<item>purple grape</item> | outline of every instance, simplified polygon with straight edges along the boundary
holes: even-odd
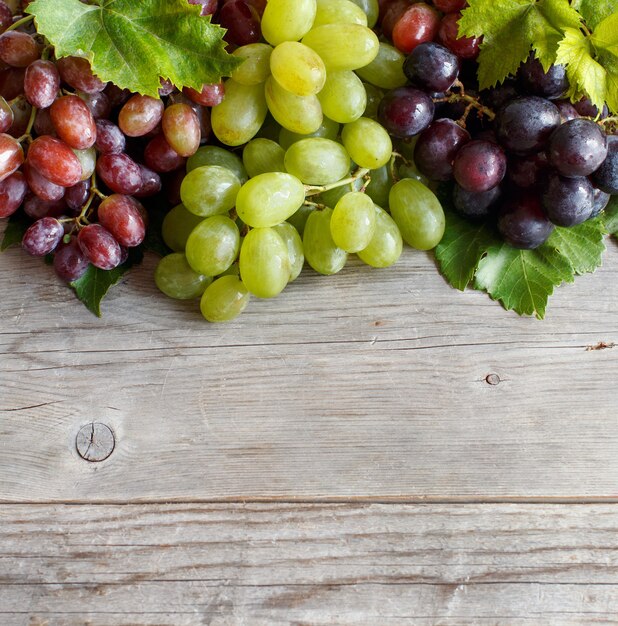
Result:
[[[22,172],[18,171],[0,182],[0,218],[5,218],[15,213],[24,200],[28,191],[28,185]]]
[[[608,154],[605,159],[598,169],[592,175],[592,179],[595,185],[604,192],[610,194],[618,194],[618,135],[611,135],[607,137]]]
[[[578,118],[580,115],[573,105],[567,100],[559,100],[554,102],[555,103],[560,112],[561,119],[562,123]]]
[[[104,154],[99,157],[96,167],[97,174],[107,187],[116,193],[122,194],[131,195],[139,191],[142,186],[142,182],[141,171],[137,163],[127,155],[123,153],[121,154]]]
[[[426,91],[433,92],[441,92],[448,91],[458,77],[459,71],[459,62],[457,56],[444,46],[433,42],[425,42],[415,47],[405,61],[403,67],[404,74],[412,84]]]
[[[24,250],[33,256],[44,256],[52,252],[58,245],[61,241],[64,235],[64,229],[61,223],[57,219],[50,217],[45,217],[32,224],[26,231],[22,240],[22,246]]]
[[[563,95],[569,87],[569,83],[566,74],[566,68],[562,65],[553,65],[545,72],[540,61],[531,53],[530,57],[520,68],[518,73],[519,83],[522,91],[527,94],[543,97],[549,99],[556,99]]]
[[[493,212],[501,198],[502,193],[499,186],[493,188],[487,191],[478,193],[469,192],[456,184],[453,189],[452,199],[455,209],[465,217],[474,220],[487,218]]]
[[[33,194],[26,198],[23,206],[24,212],[31,218],[36,220],[48,216],[58,216],[62,215],[66,208],[66,203],[63,197],[62,199],[55,201],[46,201]]]
[[[78,235],[77,241],[82,252],[95,267],[104,270],[109,270],[113,269],[119,265],[121,261],[121,251],[120,246],[113,236],[109,231],[99,224],[90,224],[81,229]]]
[[[518,90],[515,81],[511,79],[507,79],[504,83],[495,87],[491,88],[486,91],[482,92],[483,99],[487,106],[497,112],[502,106],[515,99],[521,95]]]
[[[607,206],[611,198],[611,195],[595,187],[594,190],[594,203],[593,210],[589,218],[594,218],[598,216]]]
[[[434,113],[434,103],[428,95],[421,91],[412,87],[401,87],[388,92],[381,101],[378,110],[378,119],[390,134],[399,138],[405,138],[417,135],[427,128],[431,124]]]
[[[477,193],[487,191],[497,186],[505,176],[507,165],[507,160],[504,151],[496,144],[485,141],[474,140],[466,144],[458,151],[453,164],[453,171],[455,179],[459,185],[468,191]]]
[[[56,274],[64,281],[68,283],[73,282],[81,278],[88,268],[90,264],[87,258],[82,251],[76,239],[72,239],[68,244],[62,245],[57,249],[54,258],[53,263]]]
[[[119,154],[125,151],[126,144],[126,140],[125,136],[119,127],[108,120],[102,119],[96,119],[96,127],[97,135],[95,145],[96,149],[102,154]]]
[[[65,200],[68,208],[74,211],[79,211],[84,206],[88,199],[90,193],[91,183],[90,179],[83,181],[72,187],[66,189],[65,194]]]
[[[608,153],[607,138],[602,129],[596,124],[589,120],[578,118],[564,124],[554,131],[550,139],[549,148],[549,160],[552,166],[558,170],[563,176],[572,177],[588,176],[598,169],[606,158]]]
[[[500,210],[498,221],[498,228],[505,241],[510,245],[519,249],[534,249],[543,244],[553,232],[554,226],[548,219],[542,209],[538,195],[526,192],[521,192],[510,197],[504,202]]]
[[[599,114],[599,110],[597,106],[593,104],[589,98],[582,98],[581,100],[574,104],[574,107],[581,116],[586,117],[596,118]],[[609,110],[606,104],[604,106],[601,113],[600,118],[603,119],[609,116]]]
[[[518,156],[513,156],[509,158],[507,170],[507,178],[515,185],[521,188],[536,188],[545,183],[549,169],[548,157],[544,151],[526,157]]]
[[[582,223],[590,217],[594,208],[594,188],[587,178],[568,178],[552,172],[542,196],[543,206],[546,214],[550,221],[556,225],[568,227]]]
[[[419,171],[429,179],[439,181],[449,181],[453,175],[453,162],[461,146],[470,141],[470,134],[453,121],[449,119],[441,119],[432,123],[419,137],[414,150],[414,161]]]

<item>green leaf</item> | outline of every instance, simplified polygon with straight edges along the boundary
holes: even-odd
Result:
[[[571,265],[573,272],[577,275],[594,272],[602,263],[602,256],[606,249],[604,242],[606,228],[602,219],[598,218],[570,228],[556,228],[547,242],[545,246],[552,248],[557,252],[567,258]]]
[[[46,37],[55,48],[56,57],[81,56],[89,59],[95,74],[103,81],[110,81],[122,88],[157,97],[161,77],[169,80],[178,87],[188,86],[199,90],[206,83],[218,82],[222,76],[228,76],[241,60],[226,53],[222,37],[225,31],[220,27],[211,23],[209,18],[200,16],[200,7],[188,4],[187,0],[100,0],[95,4],[85,4],[77,0],[36,0],[28,6],[27,12],[34,15],[38,32]]]
[[[604,211],[604,224],[606,229],[608,233],[618,236],[618,196],[614,195],[611,198],[609,203]]]
[[[97,316],[101,318],[101,303],[103,299],[113,285],[117,284],[127,271],[133,266],[141,262],[143,255],[140,249],[134,248],[130,250],[128,260],[121,266],[109,271],[106,271],[90,266],[84,275],[79,279],[70,284],[77,296],[85,305],[89,310]]]
[[[31,222],[23,213],[19,212],[10,216],[0,244],[0,252],[4,251],[13,246],[20,245],[24,235]]]
[[[608,17],[601,22],[596,29],[591,38],[592,45],[594,46],[599,61],[604,67],[606,74],[606,88],[605,97],[609,108],[614,112],[618,112],[618,12]]]
[[[618,13],[618,0],[575,0],[573,3],[573,8],[580,12],[584,18],[589,28],[594,30],[598,24],[613,13]]]

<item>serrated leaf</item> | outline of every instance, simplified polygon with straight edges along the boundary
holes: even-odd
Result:
[[[594,30],[598,24],[613,13],[618,13],[618,0],[575,0],[573,3],[573,8],[581,13],[590,29]]]
[[[618,196],[615,195],[611,197],[610,201],[604,211],[603,219],[606,231],[611,234],[618,236]]]
[[[55,48],[56,56],[80,56],[88,58],[96,75],[104,81],[110,81],[122,88],[157,98],[161,77],[169,80],[178,87],[188,86],[199,90],[206,83],[218,82],[222,76],[229,76],[240,60],[225,52],[222,37],[225,30],[211,23],[209,18],[200,16],[200,6],[188,4],[187,0],[98,0],[97,4],[85,4],[77,0],[36,0],[27,7],[27,12],[34,15],[38,32],[46,37]]]
[[[4,251],[13,246],[20,245],[24,235],[31,222],[23,213],[19,212],[10,216],[0,244],[0,252]]]
[[[567,259],[576,275],[580,275],[593,272],[602,265],[602,258],[606,248],[604,243],[605,227],[602,219],[598,218],[593,220],[589,220],[577,226],[568,228],[556,228],[545,245],[555,250]]]
[[[618,112],[618,12],[606,18],[600,23],[591,37],[591,42],[594,47],[600,63],[602,63],[606,73],[606,91],[605,95],[608,106],[613,112]]]
[[[140,249],[135,248],[130,251],[128,260],[122,265],[112,270],[108,271],[103,270],[90,266],[84,275],[76,281],[70,283],[78,298],[96,316],[101,317],[101,302],[113,285],[117,284],[128,270],[135,265],[141,262],[143,255]]]

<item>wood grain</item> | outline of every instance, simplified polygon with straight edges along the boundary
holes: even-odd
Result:
[[[618,624],[618,507],[605,505],[470,505],[464,506],[410,505],[249,505],[67,506],[0,506],[0,621],[4,626],[143,625],[331,625],[420,624],[425,625]]]

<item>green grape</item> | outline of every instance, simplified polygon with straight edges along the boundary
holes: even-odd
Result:
[[[272,115],[280,125],[295,133],[304,134],[312,133],[319,129],[323,120],[322,108],[316,95],[298,96],[286,90],[271,76],[267,80],[265,84],[265,96],[268,107]]]
[[[96,148],[92,147],[84,150],[72,149],[72,150],[80,162],[82,173],[80,181],[84,181],[90,178],[95,171],[97,158]]]
[[[181,184],[180,193],[181,199],[186,208],[196,215],[207,217],[213,215],[225,213],[234,207],[237,195],[241,187],[240,182],[233,172],[226,168],[219,166],[201,166],[188,173]]]
[[[166,245],[175,252],[184,252],[187,240],[191,232],[204,218],[189,212],[183,204],[179,204],[168,212],[163,219],[162,228],[162,236]]]
[[[344,70],[340,71],[329,71],[326,80],[324,87],[317,97],[321,105],[324,115],[337,122],[344,123],[352,122],[362,116],[367,104],[367,96],[364,85],[358,76],[353,71]]]
[[[332,208],[334,208],[339,200],[348,193],[358,191],[363,187],[364,182],[362,178],[356,178],[347,184],[338,186],[314,196],[311,198],[317,203],[322,204]]]
[[[320,211],[314,211],[307,220],[303,236],[303,246],[306,260],[313,269],[319,273],[326,275],[331,275],[337,273],[344,267],[347,260],[347,253],[336,245],[332,238],[330,225],[333,210],[328,207]]]
[[[378,21],[379,13],[379,7],[378,0],[350,0],[362,8],[364,12],[367,16],[368,26],[369,28],[373,28]]]
[[[227,275],[239,277],[239,266],[238,262],[235,262],[226,270],[219,275],[221,276],[225,276]],[[241,237],[240,241],[242,246],[243,237]]]
[[[304,256],[302,240],[298,232],[294,226],[286,221],[272,228],[280,235],[287,247],[288,255],[290,263],[290,273],[289,282],[293,282],[298,277],[302,270],[304,263]]]
[[[293,41],[286,41],[276,46],[272,53],[270,60],[270,67],[272,75],[279,84],[286,90],[298,96],[306,96],[317,94],[322,88],[326,79],[326,69],[322,60],[315,51],[299,42]]]
[[[411,162],[415,161],[414,160],[414,154],[417,141],[418,141],[419,135],[410,138],[404,139],[396,139],[394,145],[398,153],[399,153],[406,159]]]
[[[188,263],[195,271],[211,276],[216,276],[223,273],[233,264],[237,257],[240,244],[240,236],[237,225],[227,216],[217,215],[204,220],[194,229],[188,239],[186,247],[186,254]]]
[[[375,207],[376,215],[375,232],[369,245],[363,250],[357,253],[358,257],[365,263],[373,267],[382,268],[392,266],[400,257],[402,252],[403,244],[402,236],[396,223],[386,211],[376,205]]]
[[[254,177],[260,174],[270,172],[286,172],[284,162],[285,150],[277,143],[271,140],[262,138],[258,138],[250,141],[245,147],[243,151],[243,162],[250,177]]]
[[[407,79],[403,71],[403,64],[405,60],[405,55],[396,48],[388,43],[380,42],[379,47],[379,51],[376,57],[372,62],[365,66],[356,70],[357,74],[366,82],[370,83],[380,88],[389,90],[406,85]]]
[[[312,28],[326,24],[337,23],[353,23],[367,26],[367,15],[362,9],[349,0],[317,0],[317,10],[315,19]]]
[[[309,138],[294,143],[285,153],[285,166],[288,172],[296,177],[306,184],[315,185],[325,185],[336,182],[348,175],[351,165],[350,158],[345,148],[340,144],[330,139],[318,138]]]
[[[297,231],[300,235],[302,237],[307,220],[310,214],[315,211],[315,207],[304,203],[292,216],[288,218],[287,222],[291,224]]]
[[[245,85],[256,85],[264,82],[270,74],[270,59],[273,49],[270,45],[263,43],[252,43],[237,48],[232,54],[238,58],[243,59],[243,63],[232,72],[232,77],[237,83]]]
[[[187,261],[185,254],[179,252],[175,252],[164,257],[160,260],[155,271],[154,277],[155,283],[160,290],[166,295],[171,298],[183,300],[194,299],[200,297],[212,280],[212,277],[201,274],[193,270]]]
[[[282,129],[281,125],[275,120],[269,112],[264,123],[255,137],[258,138],[265,138],[277,142],[280,132]]]
[[[389,203],[392,216],[398,226],[405,241],[411,246],[420,250],[431,250],[441,241],[445,228],[445,215],[439,200],[428,188],[418,181],[410,179],[403,179],[393,186],[389,195]]]
[[[363,168],[376,169],[388,163],[391,159],[393,148],[389,134],[378,122],[361,116],[358,120],[345,125],[342,132],[342,142],[353,161]]]
[[[301,181],[293,175],[279,172],[272,172],[259,175],[251,179],[241,187],[236,200],[236,210],[239,217],[248,225],[255,228],[272,227],[286,220],[298,210],[305,200],[305,188]]]
[[[327,24],[311,29],[303,38],[301,42],[318,52],[328,71],[341,70],[354,70],[370,63],[377,56],[379,48],[379,41],[376,35],[370,28],[357,24]]]
[[[250,295],[246,288],[237,276],[227,275],[217,279],[205,290],[200,303],[201,312],[204,318],[210,322],[224,322],[233,320],[243,312],[249,301]]]
[[[340,248],[349,253],[359,252],[367,247],[370,243],[374,234],[376,221],[374,204],[370,197],[360,192],[351,192],[342,197],[334,208],[330,223],[330,228],[333,241]]]
[[[291,274],[290,262],[287,245],[274,228],[255,228],[247,234],[241,247],[239,264],[241,277],[244,284],[249,291],[260,298],[269,298],[277,296],[284,289],[288,282]]]
[[[199,167],[207,165],[217,165],[228,169],[233,172],[242,184],[247,181],[249,177],[241,160],[237,155],[230,151],[220,147],[211,145],[206,145],[199,148],[197,152],[188,159],[186,166],[187,173]]]
[[[265,120],[268,109],[264,95],[264,89],[262,84],[254,85],[245,85],[238,83],[232,79],[228,79],[225,84],[225,97],[221,103],[212,108],[211,115],[212,130],[217,138],[224,144],[231,146],[238,146],[246,143],[256,135]]]
[[[262,16],[261,28],[264,39],[274,46],[286,41],[298,41],[310,30],[316,15],[316,0],[269,0]]]
[[[375,86],[368,83],[363,83],[366,92],[367,104],[363,116],[373,119],[377,119],[379,105],[384,95],[384,92]]]
[[[421,183],[426,186],[429,186],[430,182],[429,179],[419,172],[416,166],[413,162],[401,162],[397,167],[397,175],[399,179],[405,179],[407,178],[415,180]]]
[[[365,193],[379,206],[388,206],[389,197],[389,193],[394,183],[390,166],[390,163],[370,172],[370,181],[366,188]]]
[[[325,116],[324,117],[321,125],[315,132],[308,134],[302,134],[294,133],[285,128],[281,128],[278,138],[279,143],[285,151],[294,143],[303,139],[314,137],[321,137],[334,140],[338,138],[340,125],[336,122]]]

